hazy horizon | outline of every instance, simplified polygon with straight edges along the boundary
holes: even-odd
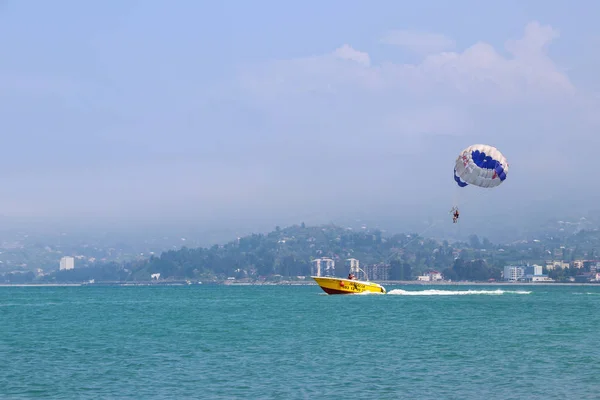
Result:
[[[596,211],[600,193],[590,164],[600,140],[600,80],[597,75],[600,57],[593,51],[600,41],[595,19],[600,5],[587,0],[575,7],[559,1],[506,2],[488,5],[477,1],[398,3],[389,0],[360,4],[337,1],[290,3],[259,1],[235,6],[186,0],[171,4],[157,1],[88,3],[64,0],[50,3],[4,2],[0,7],[2,60],[0,64],[0,130],[4,132],[0,208],[5,220],[26,220],[68,226],[143,230],[145,226],[185,227],[246,233],[299,223],[316,224],[362,220],[369,224],[419,232],[433,225],[449,236],[474,233],[492,238],[498,230],[519,232],[543,221],[586,216]],[[511,163],[507,180],[496,189],[458,188],[452,178],[453,162],[462,149],[477,142],[497,146]],[[453,226],[448,212],[458,195],[462,214],[460,226]]]

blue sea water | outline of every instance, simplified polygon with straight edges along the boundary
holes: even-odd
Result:
[[[317,286],[199,286],[179,287],[0,287],[0,398],[105,399],[297,399],[343,398],[372,399],[600,399],[600,345],[598,341],[600,286],[389,286],[387,295],[326,296]]]

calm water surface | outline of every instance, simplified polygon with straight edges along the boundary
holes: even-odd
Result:
[[[0,398],[105,399],[119,398],[152,399],[318,399],[322,398],[393,399],[600,399],[600,346],[598,341],[600,286],[493,286],[388,286],[388,295],[327,296],[316,286],[253,286],[133,287],[0,287]]]

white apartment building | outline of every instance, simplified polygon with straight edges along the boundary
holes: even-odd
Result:
[[[312,261],[311,275],[319,277],[322,276],[331,276],[335,275],[335,261],[330,258],[320,258]]]
[[[59,269],[62,270],[67,270],[74,269],[74,258],[69,256],[61,257]]]
[[[532,275],[537,276],[542,275],[543,271],[543,267],[539,265],[533,264],[535,265],[529,265],[524,268],[524,271],[525,275]]]
[[[525,275],[525,272],[523,267],[517,266],[505,266],[504,268],[503,279],[506,281],[516,281]]]
[[[356,276],[358,276],[360,269],[359,264],[359,260],[352,258],[346,260],[345,266],[348,271]]]
[[[366,269],[368,280],[375,281],[384,281],[389,279],[390,268],[390,264],[384,263],[380,263],[376,264],[367,266]]]

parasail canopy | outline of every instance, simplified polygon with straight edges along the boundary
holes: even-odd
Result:
[[[460,187],[472,185],[484,188],[491,188],[499,186],[506,179],[509,166],[507,161],[503,154],[496,148],[492,146],[483,144],[476,144],[468,147],[462,151],[456,160],[454,171],[454,179]]]

